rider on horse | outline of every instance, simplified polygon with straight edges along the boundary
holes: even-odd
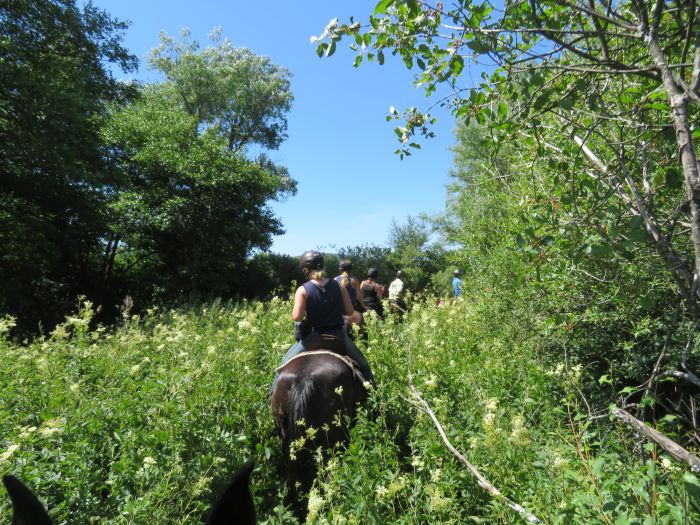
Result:
[[[370,268],[367,273],[367,279],[361,283],[361,288],[363,295],[363,305],[368,310],[374,310],[380,319],[384,319],[384,312],[382,303],[385,287],[376,282],[378,275],[378,270],[375,268]]]
[[[301,258],[300,265],[308,281],[298,288],[295,294],[292,316],[293,320],[298,323],[303,322],[307,323],[311,334],[324,334],[331,335],[337,338],[344,344],[347,355],[357,363],[366,381],[374,382],[373,374],[365,357],[348,336],[344,328],[344,322],[343,315],[351,315],[354,310],[347,290],[335,281],[326,277],[324,269],[324,260],[321,253],[314,251],[306,251]],[[286,362],[306,349],[304,343],[309,335],[299,334],[303,337],[295,343],[287,352],[283,358],[282,363]],[[278,378],[277,372],[270,392],[273,392]]]
[[[339,262],[339,267],[340,275],[335,277],[335,281],[347,290],[349,296],[353,307],[353,312],[350,316],[346,316],[346,320],[351,324],[362,325],[363,319],[362,314],[366,311],[362,302],[363,297],[359,279],[349,274],[352,270],[352,262],[346,259]]]
[[[390,311],[399,314],[399,316],[403,315],[407,310],[407,305],[403,298],[405,293],[404,274],[403,270],[398,270],[396,274],[396,279],[390,283],[389,290],[389,301]]]

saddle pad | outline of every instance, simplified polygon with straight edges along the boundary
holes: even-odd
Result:
[[[334,352],[340,355],[347,356],[347,351],[343,342],[339,338],[329,334],[321,333],[312,333],[305,338],[303,343],[305,350],[303,351],[314,350],[325,350]]]

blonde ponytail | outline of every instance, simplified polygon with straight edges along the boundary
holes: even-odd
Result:
[[[321,280],[325,278],[326,274],[325,269],[320,269],[316,270],[312,270],[308,271],[307,275],[307,279],[312,280]]]

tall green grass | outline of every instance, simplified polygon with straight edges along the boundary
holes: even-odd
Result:
[[[449,454],[429,417],[416,408],[408,388],[409,376],[441,420],[450,440],[496,487],[547,523],[694,523],[700,518],[694,496],[700,488],[696,478],[650,445],[643,445],[626,429],[608,419],[590,419],[579,388],[586,367],[541,361],[534,332],[538,328],[494,315],[487,301],[416,305],[402,323],[369,319],[366,352],[380,385],[353,430],[350,448],[324,467],[309,499],[310,523],[516,523],[521,519],[502,502],[486,495],[467,470]],[[79,313],[49,335],[24,346],[7,340],[8,320],[0,324],[0,473],[13,473],[27,482],[45,501],[57,523],[84,524],[198,523],[233,471],[249,457],[257,459],[253,489],[261,523],[295,523],[293,516],[281,506],[284,484],[280,446],[269,411],[268,392],[274,369],[292,341],[291,303],[277,300],[267,303],[213,304],[206,308],[175,311],[152,310],[142,318],[127,316],[118,330],[88,329],[92,306],[82,302]],[[0,497],[0,521],[9,522],[9,501]]]

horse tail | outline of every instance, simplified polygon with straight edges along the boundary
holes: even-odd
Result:
[[[312,443],[304,443],[304,437],[307,429],[310,425],[310,404],[317,388],[312,377],[301,376],[294,382],[289,391],[287,399],[287,407],[288,411],[285,423],[284,448],[288,463],[287,492],[285,503],[293,508],[295,514],[302,524],[305,520],[307,509],[305,500],[316,476],[316,467],[312,452],[313,448]]]
[[[307,376],[301,376],[292,386],[288,395],[288,405],[287,430],[286,434],[291,442],[304,434],[304,427],[303,420],[307,425],[309,422],[304,420],[309,416],[308,405],[316,389],[316,386],[313,379]]]

